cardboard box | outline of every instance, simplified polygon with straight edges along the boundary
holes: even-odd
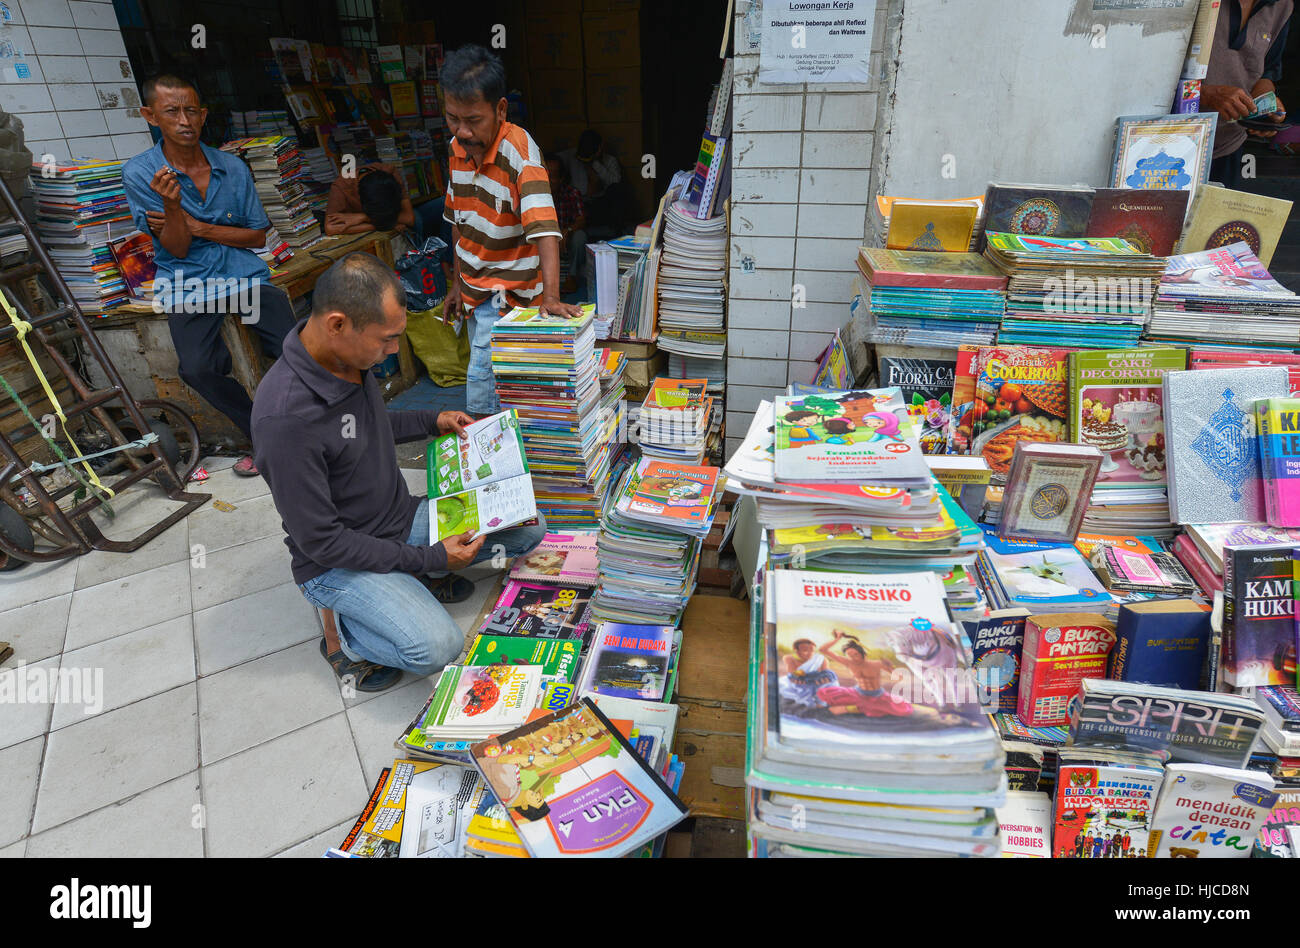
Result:
[[[530,113],[534,121],[540,124],[586,123],[586,106],[584,90],[584,73],[580,70],[566,69],[562,70],[534,70],[530,77]]]
[[[579,136],[586,127],[585,122],[569,122],[553,121],[548,118],[539,119],[534,123],[530,121],[528,130],[544,152],[556,152],[576,147]]]
[[[667,360],[667,353],[657,352],[649,358],[633,358],[629,355],[625,377],[625,385],[629,392],[635,389],[640,390],[648,389],[655,378],[666,374]],[[643,394],[637,401],[644,401]]]
[[[641,72],[639,67],[625,69],[597,72],[588,71],[586,78],[587,116],[590,123],[628,123],[628,119],[638,119],[642,112]]]
[[[641,64],[639,13],[633,12],[626,13],[592,14],[583,16],[582,36],[586,68],[593,70],[621,69]]]
[[[540,17],[530,15],[525,22],[525,40],[530,71],[541,69],[583,70],[582,16],[576,13]]]
[[[609,339],[601,341],[601,347],[624,352],[629,360],[634,359],[650,359],[659,351],[654,342],[637,342]]]

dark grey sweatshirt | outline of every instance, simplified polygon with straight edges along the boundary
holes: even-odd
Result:
[[[437,411],[387,411],[375,377],[367,371],[361,385],[346,382],[326,370],[305,349],[298,335],[305,320],[285,337],[281,358],[269,369],[257,390],[251,417],[255,463],[268,482],[286,533],[294,581],[300,584],[333,568],[375,572],[427,573],[446,569],[446,553],[442,544],[417,546],[406,543],[420,499],[411,495],[397,465],[394,445],[436,435]]]

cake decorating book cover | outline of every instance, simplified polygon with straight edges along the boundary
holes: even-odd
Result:
[[[1071,352],[1069,361],[1070,395],[1070,440],[1099,448],[1104,458],[1095,485],[1098,489],[1133,486],[1156,487],[1166,485],[1166,454],[1162,378],[1166,371],[1186,369],[1186,350],[1175,348],[1138,348],[1117,350]]]

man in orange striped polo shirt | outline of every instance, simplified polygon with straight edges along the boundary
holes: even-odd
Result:
[[[450,146],[450,174],[444,216],[453,226],[455,276],[448,290],[443,319],[470,309],[471,352],[467,375],[467,410],[478,417],[500,411],[490,357],[491,329],[496,320],[513,306],[540,306],[543,312],[572,317],[581,316],[580,308],[560,301],[559,227],[541,150],[524,129],[506,121],[507,108],[505,71],[499,59],[480,45],[467,45],[447,55],[440,72],[449,132],[454,136]]]

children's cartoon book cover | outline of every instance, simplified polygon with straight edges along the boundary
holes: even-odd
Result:
[[[858,479],[928,480],[928,468],[920,448],[918,432],[898,387],[884,389],[847,391],[805,396],[777,396],[774,401],[775,433],[775,475],[782,481],[850,481]]]
[[[578,704],[542,717],[522,727],[474,745],[471,757],[502,804],[532,856],[618,857],[627,854],[671,828],[687,816],[687,808],[641,758],[589,698]]]
[[[622,510],[652,514],[669,522],[704,523],[712,506],[719,473],[719,468],[707,466],[694,466],[643,458],[638,466],[635,488],[627,498],[620,498],[618,506]]]
[[[483,634],[502,635],[525,635],[546,638],[586,638],[589,626],[590,589],[573,586],[560,586],[511,580],[506,584],[491,613],[478,631]]]

